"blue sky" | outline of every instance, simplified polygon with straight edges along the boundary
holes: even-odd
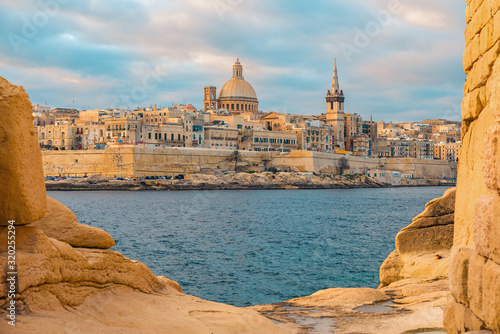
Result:
[[[32,103],[47,104],[52,107],[73,107],[79,109],[149,106],[153,104],[164,106],[186,102],[202,109],[203,87],[209,85],[220,87],[231,77],[233,64],[238,53],[243,66],[245,79],[255,87],[261,110],[303,114],[319,114],[325,112],[325,95],[331,84],[334,57],[339,67],[340,84],[346,96],[345,111],[359,113],[366,119],[373,115],[374,120],[395,121],[414,121],[430,118],[460,119],[460,107],[465,79],[462,64],[465,1],[447,0],[313,0],[309,1],[289,0],[106,0],[3,0],[0,4],[0,75],[13,83],[24,86],[30,96]]]

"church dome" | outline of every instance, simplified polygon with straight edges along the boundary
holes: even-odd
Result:
[[[220,91],[219,98],[220,102],[229,101],[241,101],[254,102],[258,103],[257,96],[253,88],[244,78],[242,74],[243,70],[242,66],[238,59],[233,67],[233,77],[227,82],[223,86]]]

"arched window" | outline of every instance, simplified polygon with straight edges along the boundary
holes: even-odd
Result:
[[[234,110],[234,104],[231,104],[231,110]]]
[[[236,110],[239,110],[239,104],[236,104]]]

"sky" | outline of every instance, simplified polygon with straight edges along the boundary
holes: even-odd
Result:
[[[0,76],[26,89],[33,104],[81,109],[148,107],[152,105],[167,107],[175,103],[189,103],[203,109],[203,87],[211,85],[219,89],[231,78],[233,65],[238,54],[244,69],[242,74],[257,92],[260,110],[309,115],[326,112],[325,96],[331,84],[334,60],[337,60],[340,85],[346,97],[345,112],[360,114],[365,119],[392,121],[417,121],[429,118],[460,120],[460,108],[465,78],[462,67],[462,54],[464,49],[465,1],[449,0],[246,0],[1,0],[0,8]]]

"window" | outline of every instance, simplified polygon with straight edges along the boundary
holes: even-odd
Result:
[[[151,139],[151,133],[148,133],[148,139]]]

